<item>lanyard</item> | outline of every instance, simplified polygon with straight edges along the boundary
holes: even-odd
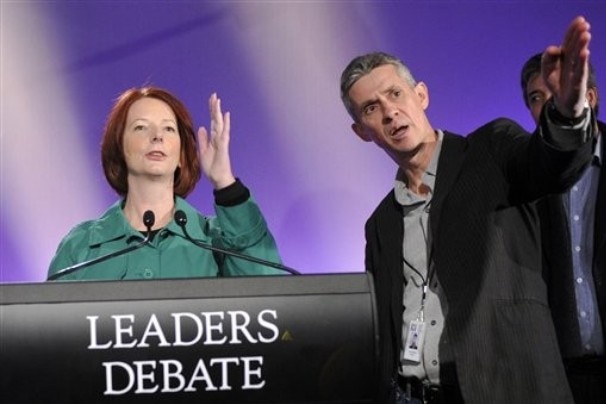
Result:
[[[422,290],[421,301],[418,318],[419,321],[424,321],[424,309],[427,296],[428,287],[431,280],[435,271],[434,267],[431,265],[431,261],[429,261],[428,266],[429,266],[427,279],[416,269],[412,266],[408,262],[404,257],[403,259],[406,265],[411,269],[421,278],[422,282]],[[429,259],[431,259],[432,254],[430,253]]]
[[[424,213],[420,216],[420,223],[423,234],[426,249],[429,249],[429,253],[427,257],[426,265],[427,269],[427,276],[425,277],[403,256],[403,260],[407,267],[416,273],[420,278],[422,282],[421,288],[422,286],[421,302],[418,317],[418,321],[424,321],[424,309],[426,301],[428,288],[430,283],[433,278],[435,271],[435,267],[432,263],[433,255],[433,243],[428,240],[430,240],[429,233],[429,207],[431,203],[431,198],[423,208]],[[427,214],[427,227],[423,219],[423,218],[423,214]]]

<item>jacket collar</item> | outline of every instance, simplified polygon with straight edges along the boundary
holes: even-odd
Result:
[[[140,240],[143,236],[140,232],[130,226],[124,215],[122,208],[125,199],[121,199],[113,204],[99,219],[95,220],[89,231],[89,246],[99,245],[126,237],[128,243],[134,240]],[[188,219],[186,226],[187,231],[192,238],[199,239],[204,237],[203,227],[206,220],[187,202],[183,198],[175,197],[175,210],[182,210],[186,215]],[[183,230],[173,219],[166,227],[167,230],[179,235],[184,236]]]

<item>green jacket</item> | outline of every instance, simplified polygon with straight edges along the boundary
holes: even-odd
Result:
[[[74,271],[61,276],[58,280],[108,280],[176,278],[276,274],[285,274],[280,270],[238,258],[215,253],[197,246],[187,239],[179,225],[174,220],[156,234],[151,243],[132,251]],[[204,217],[183,199],[177,197],[175,210],[183,210],[188,218],[186,226],[188,234],[194,239],[219,247],[235,250],[243,254],[277,263],[281,262],[275,242],[257,205],[251,197],[236,205],[226,206],[215,204],[217,217]],[[98,219],[84,222],[74,227],[61,242],[49,268],[49,276],[62,269],[126,248],[143,240],[143,234],[130,226],[122,212],[122,200],[115,203]]]

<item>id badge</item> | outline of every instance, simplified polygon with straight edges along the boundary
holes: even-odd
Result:
[[[421,321],[417,320],[413,320],[410,324],[406,341],[404,353],[404,359],[417,363],[421,363],[420,362],[422,358],[422,353],[425,334],[425,323]]]

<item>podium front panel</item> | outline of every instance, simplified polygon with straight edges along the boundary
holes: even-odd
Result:
[[[0,379],[3,403],[37,403],[49,400],[62,403],[371,403],[375,386],[377,337],[372,281],[368,274],[354,274],[246,277],[214,279],[96,282],[66,282],[0,285]]]

